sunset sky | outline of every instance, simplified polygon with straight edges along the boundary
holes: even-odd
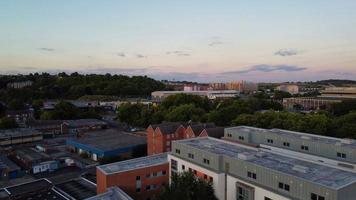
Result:
[[[39,72],[46,71],[52,73],[64,71],[70,72],[77,71],[84,73],[112,73],[132,75],[146,75],[159,79],[202,81],[215,81],[246,80],[259,82],[266,81],[303,81],[327,79],[356,79],[356,0],[104,0],[0,0],[0,74]]]

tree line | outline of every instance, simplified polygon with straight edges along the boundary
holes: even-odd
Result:
[[[313,113],[295,113],[284,111],[282,106],[277,99],[270,98],[268,95],[261,94],[257,94],[245,99],[229,99],[212,101],[198,96],[182,94],[178,94],[167,97],[160,105],[153,106],[149,106],[138,103],[133,105],[129,103],[121,105],[118,109],[118,120],[125,122],[132,126],[145,128],[150,124],[160,123],[164,121],[181,122],[193,121],[200,122],[213,122],[219,126],[231,126],[244,125],[263,128],[276,128],[309,133],[344,138],[342,137],[356,138],[356,100],[346,100],[340,103],[334,104],[327,110]]]

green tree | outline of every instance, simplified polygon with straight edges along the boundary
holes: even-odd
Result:
[[[204,180],[195,177],[193,173],[189,172],[184,172],[180,174],[173,174],[171,184],[165,186],[160,194],[156,198],[156,200],[194,200],[218,200],[214,193],[214,188],[213,190],[212,184]]]
[[[0,118],[0,129],[6,129],[17,128],[18,126],[16,122],[13,118],[3,117],[4,118]]]
[[[193,104],[185,104],[173,108],[166,116],[166,120],[174,122],[181,121],[188,121],[190,120],[195,121],[200,121],[205,112],[203,109],[195,107],[195,105]]]
[[[152,111],[147,106],[140,103],[130,104],[132,103],[125,103],[121,105],[120,105],[118,109],[118,113],[117,117],[121,122],[125,122],[128,124],[132,126],[141,127],[146,127],[148,126],[150,122],[150,118],[152,114]]]
[[[209,111],[210,109],[210,100],[205,97],[201,97],[197,95],[181,94],[177,94],[175,95],[171,95],[164,99],[161,105],[164,108],[168,110],[170,108],[182,105],[193,104],[196,108],[200,108],[206,111]]]
[[[356,111],[356,100],[352,99],[348,100],[345,100],[340,103],[336,103],[331,105],[329,109],[329,111],[333,114],[337,116],[339,116],[347,114],[352,111]]]

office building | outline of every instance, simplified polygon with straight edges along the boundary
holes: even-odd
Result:
[[[217,99],[230,98],[234,98],[239,96],[239,92],[235,90],[200,90],[196,91],[192,90],[193,91],[156,91],[151,93],[151,97],[153,102],[157,102],[158,103],[162,101],[169,96],[174,95],[180,94],[195,95],[208,98],[208,99],[212,100]]]

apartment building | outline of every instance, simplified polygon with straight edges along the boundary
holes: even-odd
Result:
[[[159,154],[120,162],[103,165],[97,167],[97,193],[99,194],[106,193],[109,188],[117,186],[134,199],[141,200],[148,200],[153,199],[154,196],[158,194],[164,185],[169,183],[169,164],[167,158],[167,154]]]
[[[300,93],[299,92],[299,86],[294,84],[282,84],[280,85],[275,89],[279,91],[287,92],[293,95],[296,94]]]
[[[200,123],[185,124],[179,123],[165,122],[160,124],[154,125],[150,125],[147,129],[147,151],[148,155],[158,154],[160,153],[167,152],[171,151],[171,145],[172,141],[184,139],[189,138],[209,136],[212,137],[219,138],[223,137],[224,133],[224,127],[217,127],[211,123],[200,124]]]
[[[216,197],[221,200],[233,199],[246,200],[353,200],[356,195],[356,171],[350,168],[331,164],[329,164],[329,159],[317,156],[310,160],[307,153],[295,153],[290,150],[281,150],[270,148],[266,145],[258,148],[223,140],[207,137],[200,137],[191,139],[174,141],[172,145],[172,151],[168,156],[170,163],[170,173],[177,173],[185,171],[191,171],[197,176],[211,182],[215,190]],[[310,150],[318,144],[311,145],[304,143]],[[225,134],[234,134],[227,131]],[[239,137],[247,137],[245,134]],[[293,141],[289,141],[290,147]]]

